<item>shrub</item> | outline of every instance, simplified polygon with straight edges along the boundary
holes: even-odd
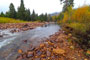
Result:
[[[85,24],[79,23],[70,23],[68,26],[72,28],[77,31],[84,33],[86,33],[86,31],[87,29]]]
[[[67,28],[63,30],[65,30],[70,33],[73,33],[71,34],[78,38],[76,41],[78,43],[79,43],[81,47],[85,49],[89,49],[90,47],[90,7],[88,6],[83,6],[76,9],[73,9],[70,7],[69,6],[68,11],[64,12],[64,18],[62,19],[63,20],[59,22],[65,25],[63,26],[69,27],[69,29]],[[71,29],[70,30],[70,28],[71,28]],[[71,31],[72,30],[74,31]]]

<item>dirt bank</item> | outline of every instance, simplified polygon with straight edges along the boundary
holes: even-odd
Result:
[[[61,30],[55,34],[49,37],[51,38],[48,39],[37,47],[35,47],[31,45],[29,46],[31,47],[27,52],[23,52],[23,50],[18,50],[19,56],[15,59],[18,60],[24,60],[22,59],[29,60],[90,60],[88,59],[87,59],[83,53],[83,50],[75,43],[70,40],[75,38],[71,36],[73,35],[69,34],[68,35],[64,34],[65,33]]]

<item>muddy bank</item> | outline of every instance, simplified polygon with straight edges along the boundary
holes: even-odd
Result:
[[[36,47],[32,45],[30,45],[30,47],[26,52],[22,52],[24,51],[20,49],[19,51],[18,49],[18,53],[21,55],[17,56],[16,60],[25,60],[23,59],[28,60],[90,60],[85,57],[87,56],[84,56],[83,51],[78,45],[73,42],[73,44],[70,39],[74,39],[74,36],[73,38],[71,34],[66,35],[65,33],[64,35],[64,31],[60,30],[59,32],[55,33],[55,34],[50,36],[50,38],[46,40],[37,47]]]

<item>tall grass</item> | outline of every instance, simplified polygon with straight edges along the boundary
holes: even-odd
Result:
[[[0,18],[0,23],[22,23],[26,22],[26,21],[13,19],[13,18],[1,17]]]

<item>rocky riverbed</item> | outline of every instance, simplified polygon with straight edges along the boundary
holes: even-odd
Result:
[[[0,25],[0,29],[12,29],[13,28],[20,29],[18,30],[11,31],[13,32],[16,31],[14,32],[18,32],[19,30],[22,31],[27,31],[25,30],[33,29],[39,26],[41,26],[45,24],[48,24],[46,23],[41,23],[36,22],[32,23],[4,23],[6,24],[2,23]]]
[[[10,35],[14,35],[14,33],[16,33],[24,31],[31,30],[37,27],[42,26],[45,24],[49,24],[47,23],[41,23],[35,22],[33,23],[7,23],[3,24],[5,23],[0,24],[0,37],[4,37]]]
[[[72,40],[77,39],[71,35],[73,34],[65,34],[65,31],[61,30],[59,25],[55,24],[38,23],[34,24],[36,23],[32,24],[34,23],[22,23],[18,24],[12,24],[12,26],[14,27],[9,27],[9,24],[4,24],[6,25],[2,24],[0,26],[2,26],[2,28],[0,28],[2,32],[3,31],[4,33],[8,33],[7,34],[5,34],[2,36],[0,36],[0,60],[90,60],[90,59],[85,56],[84,53],[83,49],[81,49],[79,45]],[[7,29],[6,27],[8,25]],[[42,27],[37,27],[40,26]],[[32,30],[31,28],[32,26]],[[11,23],[10,25],[11,26]],[[16,25],[18,26],[15,26]],[[7,35],[8,34],[8,37]]]
[[[16,59],[18,55],[18,50],[20,50],[20,49],[24,51],[22,52],[25,52],[31,48],[30,46],[34,45],[33,46],[35,47],[41,45],[39,44],[43,42],[48,38],[50,37],[48,36],[55,34],[55,32],[58,32],[60,28],[59,25],[55,24],[46,24],[40,27],[37,27],[34,29],[23,31],[19,32],[15,32],[10,35],[9,35],[5,37],[1,37],[0,40],[0,60],[16,60]],[[10,31],[9,33],[11,33]]]
[[[86,58],[86,57],[83,53],[84,51],[75,43],[70,41],[70,39],[75,39],[74,36],[73,38],[71,34],[66,35],[64,32],[65,31],[60,30],[59,32],[55,33],[55,34],[50,36],[49,39],[46,40],[38,46],[36,47],[32,45],[28,46],[30,47],[26,52],[22,52],[24,51],[20,49],[19,48],[18,53],[21,55],[17,56],[16,60],[90,60],[90,59]]]

